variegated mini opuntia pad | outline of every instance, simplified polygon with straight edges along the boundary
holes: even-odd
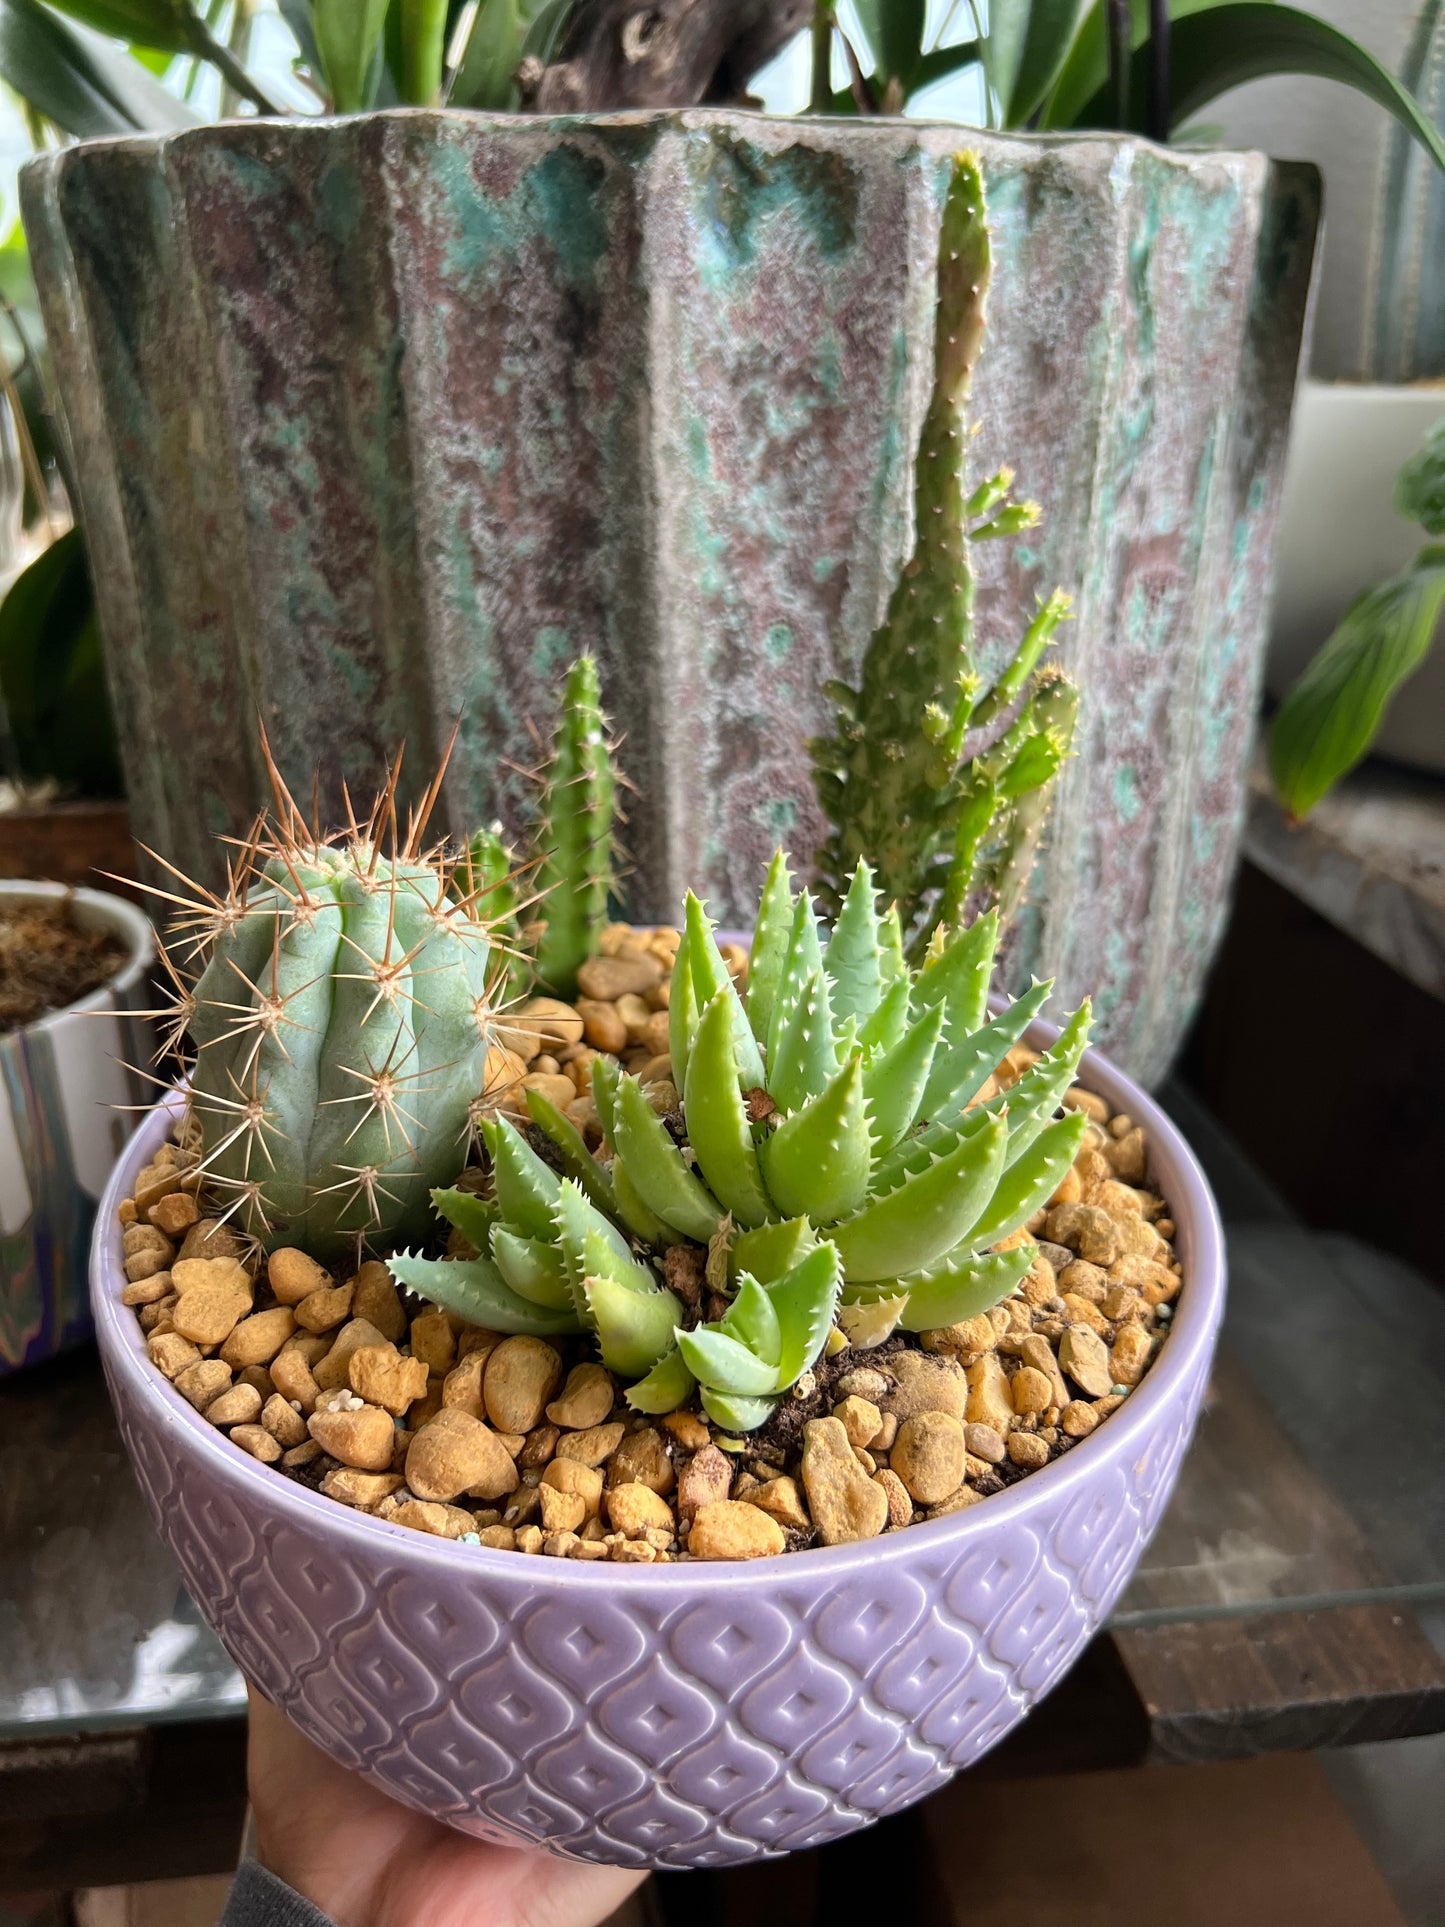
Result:
[[[986,1009],[998,927],[992,914],[963,929],[938,932],[920,968],[906,965],[895,911],[879,914],[872,874],[861,861],[826,944],[809,894],[794,895],[785,856],[778,852],[764,888],[745,995],[735,988],[702,905],[691,895],[670,993],[671,1056],[683,1117],[658,1117],[636,1079],[599,1056],[591,1081],[611,1160],[591,1154],[579,1132],[538,1092],[527,1093],[533,1130],[551,1141],[546,1158],[503,1117],[484,1125],[494,1184],[490,1199],[453,1189],[433,1193],[438,1210],[477,1250],[473,1259],[392,1258],[394,1277],[437,1304],[490,1329],[543,1336],[593,1332],[604,1364],[633,1383],[626,1397],[639,1412],[666,1413],[697,1396],[710,1418],[735,1432],[755,1429],[818,1358],[840,1313],[870,1305],[908,1331],[939,1327],[974,1315],[1011,1294],[1030,1266],[1030,1249],[994,1249],[1051,1197],[1081,1147],[1084,1113],[1057,1114],[1087,1041],[1088,1005],[1073,1014],[1054,1046],[1005,1092],[972,1102],[1044,1004],[1051,986],[1038,983],[991,1020]],[[728,1306],[722,1318],[700,1323],[663,1280],[665,1250],[682,1243],[708,1248],[714,1277],[725,1254]]]

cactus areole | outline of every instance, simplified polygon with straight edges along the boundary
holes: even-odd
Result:
[[[986,1010],[998,919],[937,933],[919,969],[905,964],[896,909],[879,915],[872,872],[860,861],[826,943],[808,894],[795,895],[780,851],[765,886],[745,997],[734,985],[701,904],[691,896],[670,990],[671,1058],[682,1114],[656,1115],[637,1079],[598,1056],[591,1082],[611,1159],[591,1154],[574,1126],[536,1092],[527,1093],[531,1124],[525,1133],[501,1116],[483,1124],[492,1167],[492,1196],[441,1188],[436,1207],[477,1252],[473,1258],[393,1257],[396,1280],[461,1317],[497,1331],[546,1336],[589,1331],[637,1411],[662,1414],[696,1397],[713,1421],[739,1433],[759,1427],[841,1331],[863,1342],[895,1328],[925,1330],[969,1318],[1011,1294],[1031,1265],[1032,1247],[998,1248],[1052,1195],[1079,1152],[1086,1116],[1058,1111],[1088,1038],[1088,1006],[1073,1015],[1054,1046],[1005,1092],[985,1094],[990,1074],[1042,1008],[1049,986],[1040,983],[994,1018]],[[715,1318],[673,1285],[705,1276]]]
[[[194,901],[167,958],[179,994],[172,1023],[195,1044],[189,1107],[199,1127],[206,1184],[226,1201],[232,1221],[266,1245],[297,1244],[320,1256],[422,1236],[430,1220],[429,1192],[455,1175],[465,1160],[491,1025],[489,935],[465,889],[470,873],[418,848],[435,787],[405,836],[383,834],[392,804],[389,792],[367,821],[330,840],[311,831],[279,787],[277,820],[258,827],[234,864],[227,892]],[[186,967],[201,969],[192,987]]]

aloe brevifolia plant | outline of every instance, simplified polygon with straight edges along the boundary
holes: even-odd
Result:
[[[497,824],[472,836],[469,853],[486,913],[517,946],[518,916],[525,906],[517,894],[518,879],[530,873],[533,887],[527,899],[538,906],[527,949],[515,951],[514,980],[534,974],[546,988],[568,998],[575,992],[578,968],[594,953],[616,883],[617,778],[594,658],[584,653],[569,669],[563,688],[556,731],[543,772],[530,860],[518,860]]]
[[[828,686],[839,707],[833,732],[810,745],[819,800],[833,828],[817,859],[824,904],[836,911],[860,857],[875,863],[880,886],[900,907],[909,955],[922,955],[935,930],[985,906],[996,907],[1005,924],[1021,902],[1042,830],[1050,785],[1071,749],[1078,693],[1056,668],[1039,665],[1071,603],[1058,589],[1042,602],[1011,662],[988,688],[975,661],[973,542],[1019,534],[1038,523],[1038,504],[1012,498],[1013,475],[1006,467],[968,492],[966,463],[971,382],[983,343],[992,254],[979,156],[961,152],[954,160],[940,232],[933,391],[917,446],[914,491],[915,543],[864,658],[858,688],[836,681]]]
[[[999,919],[991,911],[967,928],[937,933],[918,969],[906,964],[897,910],[879,914],[874,874],[860,861],[825,945],[810,895],[796,895],[781,851],[767,875],[745,998],[734,986],[701,903],[690,895],[669,1001],[672,1067],[682,1116],[659,1117],[638,1081],[601,1056],[593,1063],[593,1091],[612,1159],[599,1159],[539,1092],[527,1094],[536,1144],[501,1118],[484,1126],[495,1182],[491,1199],[438,1190],[437,1209],[476,1249],[473,1257],[438,1260],[407,1254],[389,1261],[396,1279],[446,1308],[491,1329],[547,1335],[590,1330],[608,1367],[634,1381],[627,1398],[639,1411],[667,1412],[697,1394],[712,1419],[739,1432],[756,1428],[817,1360],[840,1313],[876,1307],[875,1330],[936,1328],[973,1315],[1012,1293],[1032,1262],[1029,1248],[997,1249],[1052,1194],[1080,1149],[1084,1114],[1055,1115],[1087,1041],[1088,1005],[1072,1016],[1057,1041],[1010,1089],[975,1103],[993,1071],[1043,1005],[1050,986],[1040,983],[991,1020],[986,1005]],[[679,1286],[702,1271],[718,1290],[720,1316],[705,1319]]]

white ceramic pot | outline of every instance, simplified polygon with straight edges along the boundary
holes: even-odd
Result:
[[[1296,403],[1285,476],[1267,683],[1272,696],[1281,697],[1324,642],[1355,595],[1405,566],[1429,537],[1394,512],[1391,498],[1397,470],[1420,448],[1428,431],[1445,413],[1445,383],[1395,386],[1312,382],[1302,384]],[[1432,652],[1391,703],[1375,745],[1377,754],[1435,773],[1445,773],[1445,624],[1442,620]]]
[[[119,897],[82,887],[70,892],[77,924],[113,932],[126,946],[126,963],[109,982],[62,1010],[0,1037],[0,1375],[39,1361],[90,1335],[86,1286],[86,1253],[97,1202],[133,1124],[130,1107],[145,1099],[142,1080],[125,1065],[147,1065],[153,1048],[149,1024],[123,1013],[148,999],[143,994],[155,947],[151,925],[141,910]],[[0,904],[53,902],[68,895],[59,883],[0,880]]]

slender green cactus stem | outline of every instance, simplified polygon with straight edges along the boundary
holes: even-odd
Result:
[[[569,670],[562,696],[560,719],[547,771],[536,841],[541,852],[538,875],[543,927],[536,948],[536,971],[542,982],[562,997],[574,994],[578,969],[593,951],[608,916],[608,902],[614,881],[616,786],[605,718],[601,710],[597,666],[592,656],[582,656]]]

